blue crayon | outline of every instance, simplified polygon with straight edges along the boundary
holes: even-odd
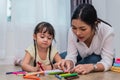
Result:
[[[16,71],[14,72],[6,72],[6,74],[12,74],[16,72],[24,72],[22,71]]]
[[[14,72],[6,72],[6,74],[12,74]]]
[[[57,74],[54,76],[59,79],[62,79],[62,77]]]

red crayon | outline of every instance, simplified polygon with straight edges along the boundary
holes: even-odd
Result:
[[[42,67],[40,62],[37,62],[42,70],[43,71],[44,71],[43,67]]]

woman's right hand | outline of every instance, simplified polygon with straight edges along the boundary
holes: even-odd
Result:
[[[59,69],[61,69],[65,72],[70,72],[70,68],[71,70],[74,66],[73,62],[71,60],[67,60],[63,59],[61,61],[55,64],[55,67]]]

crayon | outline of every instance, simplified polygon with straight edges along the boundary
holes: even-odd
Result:
[[[48,70],[36,72],[27,73],[24,75],[31,75],[42,74],[43,75],[44,74],[48,74],[52,75],[53,73],[53,75],[61,73],[63,73],[63,70],[56,69],[54,70]]]
[[[6,72],[6,74],[11,74],[22,73],[26,71],[16,71],[14,72]]]
[[[16,74],[16,75],[20,74],[24,74],[23,75],[27,73],[28,72],[22,71],[24,72],[14,72],[11,74]]]
[[[26,76],[39,74],[44,74],[44,71],[39,71],[41,72],[34,72],[24,74],[26,75]]]
[[[46,69],[45,74],[53,75],[63,73],[63,70],[56,69],[54,70],[47,70]]]
[[[60,74],[59,76],[63,77],[67,77],[78,76],[78,73],[67,73],[65,74]]]
[[[66,80],[71,80],[79,78],[79,76],[73,76],[69,77],[65,77]]]
[[[42,67],[40,62],[37,62],[42,70],[43,72],[44,70],[44,68]]]
[[[6,72],[6,74],[12,74],[14,72]]]
[[[24,79],[31,79],[36,80],[40,80],[40,78],[36,76],[23,76]]]
[[[63,78],[57,74],[54,76],[59,79]]]

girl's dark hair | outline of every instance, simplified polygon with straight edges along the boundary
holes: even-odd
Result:
[[[79,19],[92,27],[92,29],[96,30],[97,25],[96,22],[98,23],[101,22],[105,22],[103,23],[110,25],[108,26],[112,26],[106,22],[102,20],[97,17],[97,13],[96,10],[93,5],[89,4],[80,4],[76,9],[73,14],[71,20],[75,19]]]
[[[42,22],[40,23],[35,27],[34,32],[35,36],[37,33],[44,33],[48,32],[48,34],[52,35],[54,40],[55,35],[55,31],[53,27],[50,23],[46,22]],[[36,40],[34,40],[35,56],[34,65],[35,67],[36,65],[36,54],[37,56],[36,46],[37,42],[36,44]],[[51,60],[50,57],[51,53],[51,49],[52,43],[49,48],[49,58],[50,64],[53,70],[53,65]]]

